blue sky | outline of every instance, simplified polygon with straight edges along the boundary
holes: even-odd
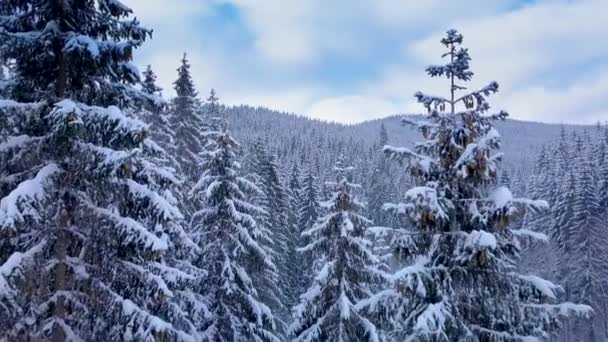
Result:
[[[501,91],[493,103],[497,109],[506,109],[514,118],[548,122],[590,123],[608,120],[608,52],[606,18],[608,0],[539,0],[474,0],[448,1],[356,0],[124,0],[144,24],[154,29],[154,38],[138,51],[136,62],[141,65],[153,64],[168,97],[173,94],[171,86],[182,52],[189,53],[196,84],[202,94],[214,86],[225,103],[260,105],[323,119],[344,122],[357,122],[399,113],[417,112],[421,110],[412,99],[416,90],[441,94],[447,90],[445,82],[428,79],[424,73],[425,65],[440,62],[441,47],[438,41],[445,30],[455,28],[462,32],[473,59],[472,68],[476,76],[470,87],[481,86],[494,79],[500,83]]]

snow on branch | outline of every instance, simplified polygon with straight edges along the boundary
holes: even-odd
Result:
[[[24,221],[26,217],[32,218],[36,221],[40,219],[39,208],[40,202],[46,198],[47,194],[45,189],[49,184],[52,177],[61,172],[61,169],[55,164],[49,164],[42,168],[33,179],[26,180],[21,183],[4,198],[0,202],[0,227],[14,227],[15,225]]]
[[[582,317],[589,317],[594,311],[590,306],[581,304],[577,304],[569,302],[563,302],[565,303],[553,304],[543,303],[539,304],[533,303],[523,304],[523,308],[536,311],[547,311],[556,313],[564,317],[568,317],[574,315]]]
[[[97,163],[101,166],[115,171],[118,167],[122,165],[129,159],[140,152],[140,150],[136,149],[128,152],[120,150],[116,150],[109,148],[100,146],[90,143],[86,143],[78,142],[77,145],[83,152],[84,154],[97,159]]]
[[[5,142],[0,143],[0,153],[22,148],[28,145],[28,144],[37,142],[41,140],[41,138],[35,137],[31,137],[27,135],[22,135],[18,136],[9,136]]]
[[[416,222],[425,222],[432,221],[449,220],[449,216],[440,203],[438,199],[438,195],[436,189],[426,186],[422,186],[418,187],[414,187],[407,191],[405,195],[407,201],[413,205],[413,209],[410,213]]]
[[[468,234],[465,243],[465,248],[475,251],[484,249],[488,249],[493,250],[497,248],[497,241],[494,235],[490,233],[486,232],[482,230],[474,230]]]
[[[36,245],[25,252],[15,252],[11,255],[8,258],[0,267],[0,300],[4,297],[9,297],[13,293],[13,289],[9,281],[12,278],[19,277],[22,273],[27,263],[31,262],[34,257],[39,253],[42,252],[46,244],[46,240],[43,240]]]
[[[164,251],[168,249],[167,241],[158,237],[146,229],[143,225],[131,218],[121,216],[107,209],[94,206],[89,207],[94,211],[94,213],[102,218],[109,220],[119,232],[122,238],[124,238],[126,243],[132,242],[141,243],[147,248],[149,248],[155,251]]]
[[[405,160],[410,162],[410,167],[423,173],[427,174],[431,171],[432,167],[437,166],[437,160],[428,156],[422,155],[415,152],[408,148],[402,147],[395,147],[387,145],[383,147],[383,152],[390,158],[397,161],[401,162]]]
[[[546,234],[532,231],[527,229],[514,229],[510,231],[515,235],[515,236],[531,238],[531,239],[545,243],[549,243],[549,238]]]
[[[137,119],[130,118],[119,108],[115,106],[110,106],[106,108],[95,106],[89,106],[66,99],[56,103],[54,108],[49,115],[53,120],[66,122],[71,125],[76,124],[83,124],[88,127],[95,127],[102,130],[110,128],[117,130],[120,134],[130,135],[135,139],[143,141],[145,133],[149,130],[149,125]],[[113,126],[107,128],[108,123]]]
[[[163,220],[179,220],[183,219],[183,216],[177,207],[168,201],[157,192],[152,190],[146,185],[141,184],[131,179],[126,179],[124,182],[127,186],[131,195],[139,199],[147,199],[158,212],[160,213]]]
[[[65,43],[64,48],[64,52],[87,51],[94,59],[98,58],[100,53],[99,49],[98,42],[91,38],[91,36],[78,34],[72,32],[68,34],[66,45]]]
[[[480,164],[480,160],[483,160],[483,156],[489,153],[490,150],[498,147],[500,142],[500,135],[496,129],[491,128],[475,143],[469,143],[454,165],[454,168],[462,178],[467,178],[470,174],[470,170],[476,170],[483,166],[483,175],[488,178],[490,171],[494,171],[496,168],[495,163],[490,160],[488,165]]]
[[[525,275],[517,274],[513,273],[512,275],[520,279],[525,283],[529,284],[538,291],[544,296],[556,300],[556,292],[563,290],[562,287],[555,284],[549,281],[534,275]]]

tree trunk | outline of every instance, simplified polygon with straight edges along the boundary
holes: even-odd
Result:
[[[55,258],[57,259],[57,263],[55,271],[55,293],[66,290],[66,256],[67,252],[66,237],[66,229],[69,224],[68,212],[64,202],[61,202],[62,207],[60,209],[59,216],[60,214],[57,230],[57,240],[55,246]],[[65,299],[63,294],[57,296],[57,301],[54,310],[54,316],[59,320],[65,320]],[[65,333],[61,327],[55,325],[53,335],[53,342],[61,342],[65,341]]]
[[[69,209],[69,204],[65,202],[69,195],[66,189],[66,185],[70,183],[68,178],[64,176],[62,187],[60,194],[62,198],[60,201],[59,216],[57,230],[57,238],[55,246],[55,257],[57,261],[55,272],[55,293],[66,290],[66,274],[67,268],[66,261],[67,249],[66,232],[71,222],[70,217],[72,214]],[[57,99],[62,99],[65,94],[67,78],[67,62],[64,57],[62,47],[59,48],[59,67],[55,92]],[[58,295],[56,304],[54,310],[54,314],[57,320],[65,320],[65,299],[64,295]],[[55,326],[53,334],[53,342],[64,342],[66,337],[62,327]]]

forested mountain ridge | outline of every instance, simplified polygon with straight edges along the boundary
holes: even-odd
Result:
[[[406,146],[410,146],[418,139],[419,133],[402,124],[402,119],[410,116],[396,115],[355,124],[344,124],[313,119],[302,115],[277,111],[267,108],[243,105],[226,107],[224,113],[231,126],[235,136],[245,140],[263,139],[278,156],[284,166],[289,169],[289,163],[302,157],[308,162],[314,162],[318,156],[323,161],[322,155],[329,153],[326,146],[338,146],[342,144],[348,149],[359,149],[366,155],[380,150],[378,139],[381,126],[384,125],[391,144]],[[571,132],[581,133],[595,129],[595,125],[554,124],[507,119],[506,121],[497,123],[497,128],[502,134],[504,159],[503,164],[510,172],[520,168],[528,171],[534,164],[536,156],[541,147],[558,139],[562,129]]]

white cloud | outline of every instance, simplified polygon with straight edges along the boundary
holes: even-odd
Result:
[[[187,0],[172,0],[169,5],[166,0],[122,0],[123,3],[133,9],[137,17],[145,18],[148,21],[161,22],[168,18],[174,25],[180,25],[180,20],[174,21],[171,18],[183,18],[189,16],[194,16],[209,12],[213,1]]]
[[[522,83],[530,81],[544,72],[550,71],[572,73],[577,71],[565,69],[599,57],[608,57],[608,44],[597,44],[606,39],[606,30],[603,23],[608,7],[608,0],[582,0],[580,1],[561,1],[543,2],[504,14],[454,22],[454,27],[464,34],[466,47],[470,48],[474,68],[478,79],[498,79],[505,90],[517,87]],[[426,61],[436,61],[443,48],[438,43],[444,32],[438,32],[428,37],[409,45],[407,51],[419,60]]]
[[[449,15],[454,18],[469,17],[482,14],[493,13],[514,0],[496,0],[486,1],[481,6],[477,0],[466,0],[448,4],[444,1],[436,0],[422,2],[416,1],[370,0],[357,1],[343,0],[325,1],[321,0],[222,0],[237,7],[243,15],[246,23],[255,35],[255,51],[271,63],[302,66],[317,62],[329,53],[340,53],[348,58],[348,53],[364,54],[379,35],[390,34],[389,30],[400,30],[422,26],[427,30],[443,25],[442,18]]]
[[[385,117],[385,116],[398,113],[399,108],[395,103],[380,98],[363,95],[352,95],[348,96],[335,97],[322,99],[312,104],[306,112],[308,114],[314,117],[329,121],[352,123],[356,123],[376,118]]]
[[[234,89],[228,89],[223,98],[225,103],[235,105],[244,104],[254,106],[260,106],[270,108],[275,110],[295,113],[300,114],[305,114],[309,104],[319,97],[320,92],[318,88],[310,87],[301,87],[299,88],[293,87],[285,89],[252,89],[248,88]]]
[[[364,9],[368,16],[379,25],[391,30],[422,27],[426,30],[431,30],[437,28],[443,28],[446,23],[446,18],[452,20],[457,18],[461,19],[475,17],[495,13],[512,5],[516,1],[510,0],[489,0],[482,3],[477,0],[445,1],[441,0],[413,1],[378,0],[364,1]]]
[[[416,91],[445,93],[446,86],[443,80],[432,80],[424,74],[426,64],[438,63],[441,50],[439,40],[446,28],[456,27],[465,35],[465,45],[470,49],[476,76],[471,86],[476,87],[494,79],[500,82],[501,91],[494,101],[495,107],[508,109],[516,118],[560,122],[592,122],[605,116],[605,82],[584,69],[585,65],[595,65],[602,77],[608,76],[608,70],[599,68],[598,61],[608,61],[608,45],[600,43],[605,40],[604,16],[608,9],[608,0],[553,1],[538,1],[513,10],[514,0],[495,0],[482,3],[471,0],[451,3],[435,0],[425,2],[381,0],[346,1],[251,0],[175,0],[168,7],[166,0],[126,0],[144,24],[155,28],[154,39],[144,45],[137,58],[140,65],[152,63],[168,95],[174,94],[171,87],[182,52],[188,51],[191,59],[194,79],[201,94],[215,86],[228,104],[245,103],[305,114],[329,120],[354,122],[400,112],[413,112],[421,109],[414,101],[412,95]],[[324,86],[324,75],[303,73],[311,64],[323,62],[327,57],[348,59],[367,54],[372,56],[387,52],[373,50],[377,39],[388,39],[405,45],[402,64],[378,66],[381,71],[373,80],[364,75],[346,90]],[[220,40],[209,42],[208,32],[201,32],[200,22],[210,13],[211,5],[227,3],[237,7],[242,20],[239,24],[250,30],[253,40],[250,51],[244,50],[235,53],[236,47]],[[584,108],[570,105],[566,98],[585,103]],[[413,35],[422,38],[414,41],[406,41]]]
[[[608,10],[608,2],[602,0],[543,2],[503,14],[457,21],[450,27],[456,27],[465,37],[465,45],[470,51],[472,58],[472,69],[475,73],[474,81],[467,85],[473,88],[480,87],[492,80],[497,80],[501,87],[499,93],[492,102],[496,108],[507,109],[515,118],[553,122],[594,122],[606,114],[605,108],[606,80],[585,74],[584,66],[594,61],[608,59],[608,45],[596,43],[605,40],[606,31],[603,27],[602,18]],[[416,90],[437,94],[446,94],[448,89],[444,79],[431,79],[424,74],[426,64],[440,63],[440,56],[444,51],[439,41],[445,32],[437,32],[418,41],[410,42],[405,49],[405,55],[415,59],[408,64],[387,66],[379,79],[369,82],[365,86],[366,92],[378,97],[397,98],[397,102],[403,102],[405,111],[420,111],[421,107],[414,103],[412,96]],[[601,74],[605,78],[608,74],[608,66]]]
[[[273,63],[299,64],[314,61],[318,56],[318,50],[314,43],[314,30],[309,19],[315,17],[316,1],[299,1],[263,0],[233,0],[228,2],[237,7],[241,12],[247,25],[251,28],[255,35],[255,46],[258,53]]]
[[[608,94],[608,70],[607,70],[589,79],[581,80],[564,88],[554,89],[537,86],[524,87],[513,92],[501,101],[515,117],[531,119],[544,122],[565,123],[591,123],[608,121],[608,109],[606,105],[606,94]]]

